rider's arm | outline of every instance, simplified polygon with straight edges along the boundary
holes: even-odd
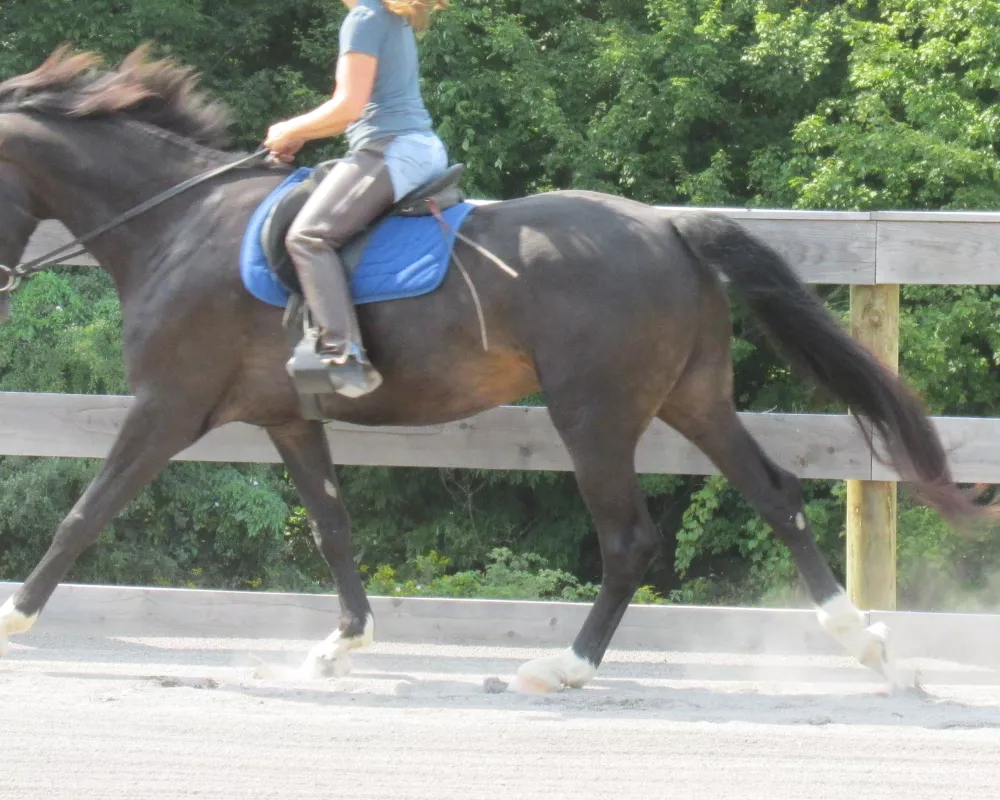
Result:
[[[358,52],[347,52],[338,58],[336,73],[336,87],[331,99],[314,110],[289,121],[297,138],[309,140],[339,135],[352,123],[359,119],[370,99],[376,75],[378,60],[374,56]]]

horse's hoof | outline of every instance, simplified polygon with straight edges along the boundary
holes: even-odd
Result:
[[[863,664],[883,676],[890,685],[890,694],[898,696],[907,696],[925,699],[932,697],[922,688],[919,670],[900,666],[890,650],[890,631],[884,623],[876,623],[865,629],[872,637],[872,645],[866,658],[862,659]]]
[[[0,658],[7,652],[9,645],[8,635],[24,633],[30,629],[37,618],[38,614],[27,616],[16,609],[14,605],[14,597],[10,596],[0,609]]]
[[[369,645],[373,642],[374,624],[373,617],[368,615],[362,635],[345,638],[338,629],[325,640],[314,647],[298,671],[299,676],[307,679],[343,677],[351,672],[352,664],[348,654],[352,650]]]
[[[535,695],[561,691],[565,688],[581,688],[596,675],[596,668],[584,659],[576,655],[570,648],[556,655],[544,657],[527,662],[519,668],[515,678],[508,687],[508,691],[520,694]]]
[[[885,678],[894,692],[921,692],[917,671],[901,667],[897,664],[890,651],[890,636],[888,627],[880,622],[864,627],[864,616],[854,606],[844,593],[822,605],[818,613],[821,624],[844,648],[862,664]]]
[[[326,656],[316,656],[310,655],[296,672],[296,678],[307,680],[317,680],[346,677],[351,671],[353,667],[352,661],[347,653],[343,653],[334,658],[330,658]]]
[[[889,632],[887,626],[883,623],[876,623],[863,629],[861,650],[857,655],[859,661],[864,665],[875,671],[885,674],[889,661]]]

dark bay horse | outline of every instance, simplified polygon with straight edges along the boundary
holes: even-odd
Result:
[[[700,213],[673,214],[633,201],[589,191],[553,192],[481,207],[465,222],[462,232],[518,271],[514,280],[461,241],[455,248],[476,283],[491,344],[484,352],[477,312],[464,281],[453,272],[432,295],[363,306],[359,311],[364,338],[385,383],[371,395],[353,400],[331,395],[323,406],[327,418],[374,426],[435,424],[459,419],[543,389],[551,417],[571,456],[579,489],[595,522],[604,565],[601,590],[570,649],[521,666],[512,688],[535,692],[582,686],[594,675],[659,541],[634,473],[634,450],[655,416],[691,440],[750,501],[790,551],[818,609],[820,623],[853,655],[897,684],[910,684],[886,655],[884,629],[866,628],[818,548],[809,528],[797,479],[772,461],[739,422],[732,395],[729,306],[720,273],[742,294],[789,364],[845,402],[883,440],[888,459],[928,503],[957,522],[985,514],[952,483],[943,447],[917,398],[844,330],[776,252],[724,216]],[[63,521],[37,567],[0,611],[0,643],[30,627],[60,581],[101,530],[175,455],[215,427],[238,420],[265,428],[284,461],[312,521],[315,541],[333,572],[342,613],[338,629],[310,652],[304,670],[338,675],[348,668],[348,651],[372,641],[373,617],[352,553],[350,527],[321,423],[305,420],[285,368],[291,350],[282,330],[280,310],[257,301],[242,288],[237,262],[240,239],[256,205],[287,175],[287,168],[258,166],[235,169],[97,237],[88,248],[115,280],[124,315],[123,355],[135,401],[96,478]],[[60,50],[37,70],[0,85],[0,263],[16,265],[40,219],[57,219],[79,237],[164,190],[233,158],[219,150],[225,131],[223,112],[200,95],[190,72],[170,61],[149,61],[139,51],[115,69],[101,69],[93,56]]]

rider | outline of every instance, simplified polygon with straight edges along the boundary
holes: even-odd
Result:
[[[335,91],[331,99],[308,113],[271,126],[264,144],[276,158],[289,162],[307,141],[347,133],[348,154],[336,163],[299,212],[286,237],[287,248],[319,332],[317,351],[328,367],[335,390],[353,398],[376,389],[383,381],[365,354],[344,268],[336,250],[409,191],[443,173],[449,164],[446,149],[434,131],[420,92],[415,33],[426,28],[431,11],[447,7],[447,0],[341,0],[350,9],[340,29]]]

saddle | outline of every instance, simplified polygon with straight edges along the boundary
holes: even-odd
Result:
[[[356,266],[373,231],[382,221],[395,216],[430,216],[432,203],[438,210],[443,211],[464,201],[464,195],[458,187],[465,165],[457,162],[433,180],[417,187],[376,218],[363,230],[350,239],[337,253],[349,275]],[[338,161],[334,160],[320,163],[311,175],[286,194],[269,213],[261,232],[261,245],[276,277],[291,293],[301,295],[301,289],[294,267],[285,247],[285,237],[293,221],[311,195]]]
[[[327,368],[316,352],[316,331],[311,323],[309,311],[304,302],[298,278],[285,246],[286,234],[299,211],[337,161],[327,161],[317,166],[311,175],[281,198],[268,215],[261,232],[261,245],[274,275],[291,293],[284,317],[284,326],[290,337],[294,350],[287,368],[298,393],[303,414],[307,419],[324,420],[319,398],[332,393]],[[416,188],[398,201],[347,242],[337,253],[349,275],[357,265],[372,234],[383,221],[396,216],[419,217],[446,210],[463,202],[466,198],[458,186],[465,164],[457,163],[436,178]]]

